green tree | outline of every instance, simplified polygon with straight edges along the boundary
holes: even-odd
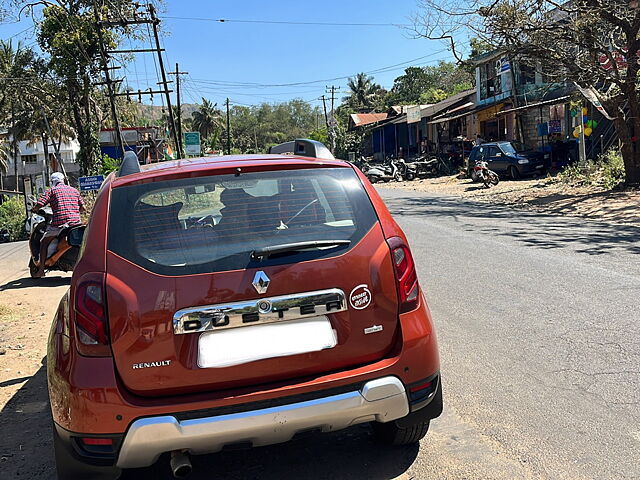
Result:
[[[15,43],[0,40],[0,76],[5,80],[0,83],[0,122],[8,127],[8,132],[11,139],[10,152],[13,157],[17,149],[17,145],[20,140],[32,140],[40,136],[42,130],[36,131],[36,116],[42,119],[41,109],[46,107],[45,99],[52,89],[52,83],[46,84],[44,80],[44,64],[35,54],[32,49],[26,48],[19,42]],[[15,167],[13,174],[17,176],[17,162],[13,162]]]
[[[356,76],[348,79],[349,95],[343,98],[343,102],[356,111],[370,111],[380,107],[383,101],[385,92],[380,85],[374,82],[374,78],[363,73],[358,73]]]
[[[215,104],[203,97],[202,102],[196,111],[192,115],[192,127],[201,134],[203,139],[207,139],[219,129],[221,128],[222,122],[222,112],[217,108],[217,104]]]
[[[421,0],[424,14],[421,18],[429,38],[448,39],[455,56],[470,34],[524,64],[538,68],[549,78],[560,82],[567,81],[589,89],[614,119],[616,131],[620,137],[627,184],[640,184],[640,57],[640,7],[637,1],[574,0],[566,2],[551,0]]]
[[[389,105],[419,104],[423,95],[432,100],[438,98],[443,99],[438,91],[445,92],[445,98],[459,92],[472,88],[473,84],[473,75],[469,71],[453,62],[440,61],[437,65],[422,67],[410,67],[406,69],[404,74],[396,78],[388,99]],[[433,103],[431,100],[425,103]]]
[[[27,9],[34,12],[34,7],[39,4],[44,6],[37,14],[36,29],[39,46],[46,56],[48,76],[55,77],[55,81],[60,85],[65,97],[63,113],[68,112],[69,123],[73,126],[80,148],[77,158],[83,172],[92,172],[100,168],[101,160],[99,152],[98,132],[108,121],[110,113],[103,100],[105,96],[94,86],[102,81],[100,46],[94,7],[98,3],[88,0],[55,0],[44,2],[32,2],[28,0],[13,0],[12,5],[21,11]],[[121,18],[130,14],[139,7],[135,2],[128,0],[113,0],[102,4],[97,11],[98,18]],[[115,49],[123,35],[139,36],[134,27],[111,24],[103,27],[103,36],[106,49],[111,50]]]

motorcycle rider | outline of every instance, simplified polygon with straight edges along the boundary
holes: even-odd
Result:
[[[80,213],[85,210],[84,203],[78,190],[70,186],[65,184],[65,178],[63,174],[59,172],[54,172],[50,178],[52,187],[40,196],[32,211],[36,212],[47,204],[51,206],[53,213],[53,217],[44,234],[41,240],[40,247],[39,262],[38,260],[39,269],[35,276],[38,278],[44,276],[45,266],[45,262],[47,258],[47,249],[52,240],[57,237],[62,230],[67,227],[77,225],[81,223]]]

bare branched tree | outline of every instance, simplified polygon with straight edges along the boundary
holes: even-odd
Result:
[[[622,151],[628,184],[640,184],[640,86],[638,81],[640,40],[640,10],[637,0],[574,0],[567,2],[550,0],[420,0],[421,12],[416,18],[416,30],[421,36],[446,41],[456,57],[462,61],[461,47],[468,45],[468,38],[476,37],[522,62],[540,66],[546,76],[575,83],[582,87],[590,88],[614,120],[616,130],[622,142]]]

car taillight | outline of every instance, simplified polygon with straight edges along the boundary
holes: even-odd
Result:
[[[86,274],[80,280],[75,290],[75,321],[77,344],[78,349],[81,354],[91,356],[110,356],[109,341],[107,331],[107,325],[106,304],[104,292],[104,280],[102,274]]]
[[[399,307],[400,313],[404,313],[413,310],[418,307],[419,287],[418,280],[414,262],[409,248],[401,238],[397,237],[388,239],[388,243],[391,249],[395,272],[399,297]]]

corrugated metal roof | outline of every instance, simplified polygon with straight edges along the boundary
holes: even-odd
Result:
[[[452,96],[442,101],[430,106],[421,109],[421,116],[424,118],[429,118],[433,117],[439,113],[444,111],[452,105],[456,103],[464,100],[471,95],[475,95],[476,89],[470,89]]]
[[[350,116],[354,126],[362,126],[366,125],[387,119],[388,113],[369,113],[351,114]]]

